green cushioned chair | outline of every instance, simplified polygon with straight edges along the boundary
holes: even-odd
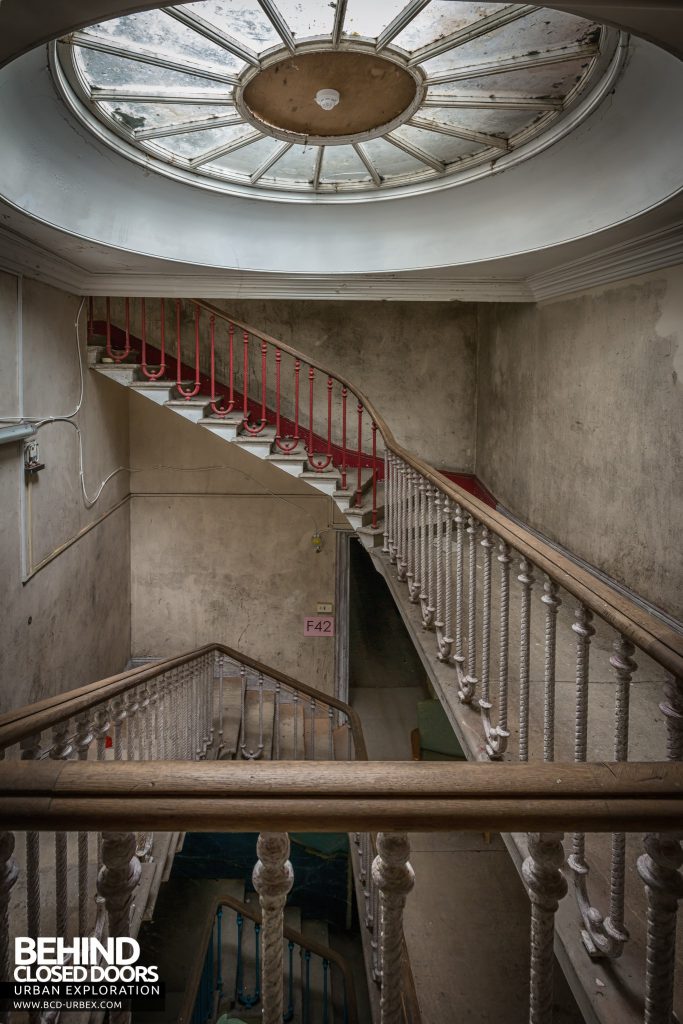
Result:
[[[439,700],[425,700],[417,703],[418,728],[411,733],[411,743],[414,760],[459,761],[467,761],[466,757]]]

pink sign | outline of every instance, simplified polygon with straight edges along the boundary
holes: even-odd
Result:
[[[319,637],[323,636],[330,637],[334,636],[334,616],[312,616],[304,618],[304,636],[309,637]]]

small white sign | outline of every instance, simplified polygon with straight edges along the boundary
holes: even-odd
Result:
[[[330,603],[317,603],[317,611],[318,615],[331,615],[333,612],[333,605]]]

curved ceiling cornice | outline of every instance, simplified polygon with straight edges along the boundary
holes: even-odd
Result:
[[[37,46],[67,33],[104,20],[135,12],[165,6],[172,6],[172,2],[134,3],[118,0],[7,0],[0,3],[0,67]],[[594,3],[589,0],[566,0],[562,3],[546,3],[547,7],[613,26],[640,36],[683,58],[683,23],[680,0],[604,0]]]

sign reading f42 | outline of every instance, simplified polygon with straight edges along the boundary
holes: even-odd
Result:
[[[335,635],[334,628],[334,616],[325,615],[323,616],[309,616],[304,618],[304,637],[332,637]]]

